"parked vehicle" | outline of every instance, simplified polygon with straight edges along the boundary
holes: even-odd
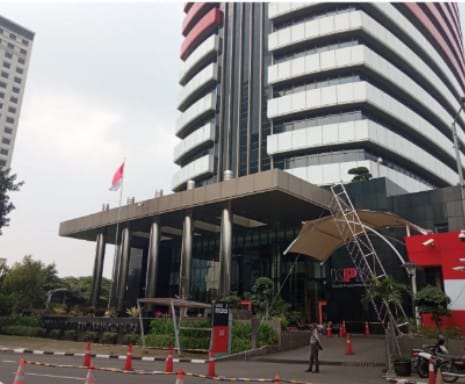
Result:
[[[437,353],[437,367],[441,372],[443,381],[447,383],[452,383],[458,380],[459,377],[465,377],[465,355],[459,356]]]
[[[448,350],[445,344],[445,340],[443,335],[439,335],[436,344],[426,344],[422,345],[422,348],[412,348],[411,354],[413,361],[413,367],[416,371],[420,377],[424,378],[428,377],[429,373],[429,362],[432,357],[435,358],[439,354],[448,355]]]

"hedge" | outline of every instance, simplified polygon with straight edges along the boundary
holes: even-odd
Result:
[[[46,332],[46,329],[39,327],[31,327],[19,325],[13,325],[9,326],[3,326],[2,329],[2,333],[8,335],[25,336],[36,337],[40,337],[45,336]]]

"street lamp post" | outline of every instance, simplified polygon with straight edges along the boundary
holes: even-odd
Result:
[[[462,211],[462,215],[463,225],[465,225],[465,199],[464,180],[463,171],[461,161],[460,151],[457,132],[456,126],[456,122],[460,114],[463,109],[465,102],[465,96],[460,97],[460,106],[456,113],[451,126],[452,130],[453,140],[455,152],[455,156],[457,165],[457,169],[459,178],[459,184],[461,201]]]
[[[413,313],[417,327],[420,325],[420,317],[418,313],[418,309],[416,305],[415,304],[415,300],[417,292],[416,279],[416,264],[411,262],[405,262],[402,266],[406,271],[410,279],[411,286],[412,290],[412,305]]]

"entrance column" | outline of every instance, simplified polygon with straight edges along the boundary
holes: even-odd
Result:
[[[155,297],[156,293],[156,285],[158,274],[159,243],[160,239],[160,234],[159,225],[158,221],[154,221],[151,226],[148,253],[147,264],[145,295],[146,298],[151,298]]]
[[[219,257],[220,265],[220,279],[219,296],[230,296],[231,278],[231,270],[232,248],[232,229],[231,212],[229,207],[227,207],[222,209],[221,218],[220,247],[220,253]]]
[[[118,272],[117,297],[117,311],[120,312],[124,310],[125,298],[128,274],[130,253],[130,236],[129,227],[125,227],[122,231],[121,248],[120,258]]]
[[[101,287],[103,266],[105,253],[105,246],[106,242],[104,232],[97,233],[96,244],[96,248],[94,266],[93,273],[90,305],[97,310]]]
[[[192,212],[188,212],[184,218],[183,227],[182,240],[180,274],[180,287],[179,294],[180,298],[185,299],[189,299],[191,267],[192,261],[192,247],[193,235],[192,216]],[[187,180],[187,190],[192,190],[195,186],[195,182],[192,180]]]

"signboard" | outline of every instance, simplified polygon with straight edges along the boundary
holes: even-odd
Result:
[[[231,332],[230,331],[230,308],[228,303],[216,302],[213,305],[213,336],[212,351],[216,353],[229,353],[230,340],[229,340]]]
[[[331,286],[334,288],[346,288],[361,287],[363,286],[361,277],[360,272],[354,267],[344,267],[340,268],[331,268],[330,272],[331,280]]]

